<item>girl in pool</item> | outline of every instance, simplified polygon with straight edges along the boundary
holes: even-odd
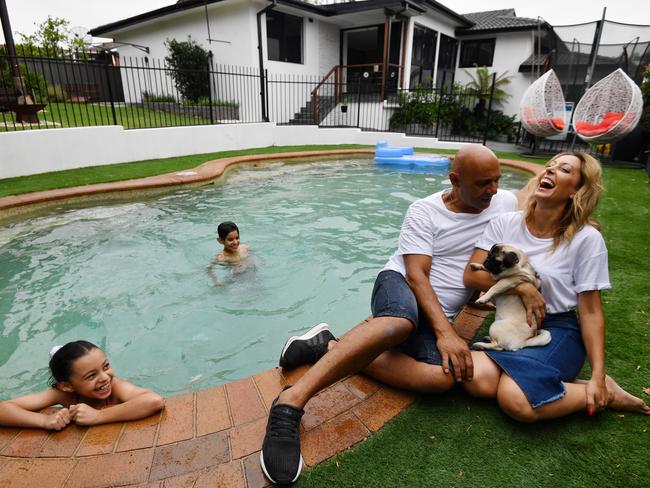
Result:
[[[90,342],[80,340],[68,343],[61,347],[52,349],[49,365],[53,380],[52,389],[23,396],[0,403],[0,425],[12,427],[27,427],[61,431],[71,422],[85,426],[141,419],[161,410],[164,406],[164,401],[159,395],[149,390],[135,386],[124,380],[117,378],[103,351]],[[62,404],[58,411],[40,413],[44,408]]]

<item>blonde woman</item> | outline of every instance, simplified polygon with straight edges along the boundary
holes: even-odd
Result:
[[[642,400],[624,391],[605,373],[605,322],[601,301],[601,290],[610,288],[606,245],[597,224],[591,217],[603,190],[600,163],[585,153],[559,153],[548,162],[544,171],[534,181],[524,211],[505,214],[492,220],[479,241],[469,262],[483,262],[493,244],[504,243],[514,245],[527,253],[542,282],[542,296],[530,285],[518,285],[527,289],[529,307],[537,317],[544,317],[542,326],[551,332],[552,340],[547,346],[525,348],[515,352],[506,351],[472,352],[475,373],[473,381],[462,384],[469,393],[481,397],[495,397],[504,412],[518,421],[529,422],[559,417],[583,410],[591,415],[607,407],[650,415],[650,407]],[[487,272],[471,270],[468,266],[464,275],[465,286],[485,291],[494,283]],[[575,379],[587,357],[591,367],[591,379],[584,381]]]

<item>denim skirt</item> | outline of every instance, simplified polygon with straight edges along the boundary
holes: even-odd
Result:
[[[571,382],[577,377],[583,365],[586,355],[576,311],[555,314],[547,314],[541,326],[551,333],[551,342],[545,346],[539,347],[528,347],[515,351],[486,351],[487,355],[506,373],[513,379],[524,393],[533,409],[560,399],[566,394],[566,388],[563,382]]]

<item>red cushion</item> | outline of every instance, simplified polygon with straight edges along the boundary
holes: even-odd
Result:
[[[597,124],[593,124],[586,122],[579,121],[575,123],[575,128],[578,133],[587,137],[596,136],[604,133],[623,118],[625,114],[618,112],[605,112],[601,121]]]
[[[564,124],[565,126],[564,120],[560,118],[551,118],[550,121],[556,130],[562,131],[564,128]]]
[[[614,112],[606,112],[603,117],[603,121],[607,120],[611,120],[613,122],[612,123],[620,120],[624,117],[624,113]]]

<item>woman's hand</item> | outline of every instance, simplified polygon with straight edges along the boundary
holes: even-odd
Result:
[[[97,410],[84,403],[78,403],[80,404],[70,405],[70,414],[71,420],[77,424],[86,426],[93,425],[99,423],[100,415],[100,411]]]
[[[586,384],[587,410],[590,416],[591,415],[606,408],[608,397],[608,393],[606,385],[605,378],[596,378],[592,377]]]
[[[66,427],[71,421],[69,409],[63,408],[53,413],[46,416],[45,422],[43,427],[48,430],[54,430],[59,431]]]
[[[514,292],[520,296],[526,310],[527,320],[529,326],[532,326],[534,315],[537,326],[539,329],[546,314],[546,304],[542,295],[536,287],[531,282],[524,282],[514,287]]]

